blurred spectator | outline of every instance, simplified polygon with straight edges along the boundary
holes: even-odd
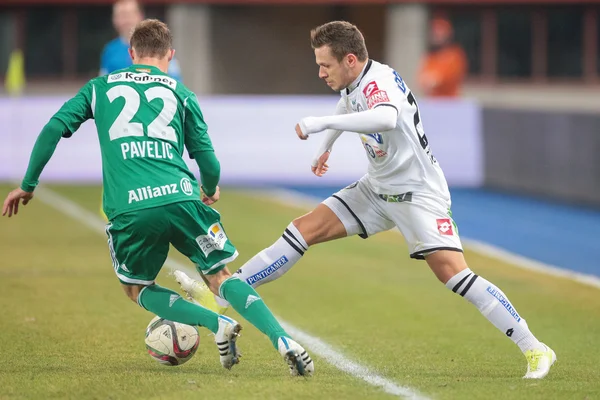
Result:
[[[132,31],[136,24],[144,18],[143,11],[140,4],[135,0],[117,0],[113,6],[113,12],[112,16],[113,24],[119,36],[106,44],[102,52],[101,58],[100,75],[104,75],[123,68],[130,66],[132,62],[128,52],[129,43]],[[180,67],[178,61],[174,58],[170,63],[168,74],[175,79],[181,80],[181,76]]]
[[[419,84],[421,89],[426,96],[435,97],[452,97],[459,96],[461,91],[463,81],[467,71],[467,59],[464,51],[460,45],[454,42],[452,25],[448,20],[437,17],[432,20],[430,28],[429,39],[429,48],[427,54],[422,61],[419,73]]]

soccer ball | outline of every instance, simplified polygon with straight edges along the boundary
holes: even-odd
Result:
[[[181,365],[185,363],[191,359],[197,351],[199,344],[199,333],[197,327],[166,320],[156,316],[151,320],[146,329],[145,338],[145,342],[148,353],[161,364],[172,366]]]

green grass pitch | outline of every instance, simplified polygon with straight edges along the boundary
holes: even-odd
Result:
[[[600,399],[600,291],[577,283],[524,270],[466,250],[470,267],[502,288],[536,335],[555,349],[559,360],[545,381],[523,381],[526,363],[518,348],[483,318],[476,309],[440,284],[422,261],[410,260],[401,237],[391,231],[365,240],[355,237],[313,247],[290,273],[276,282],[258,288],[268,305],[277,315],[301,329],[324,340],[345,355],[398,384],[408,386],[433,399]],[[0,218],[0,399],[262,399],[361,399],[394,398],[381,390],[343,372],[315,355],[316,375],[310,379],[293,379],[265,336],[243,320],[244,332],[238,343],[243,353],[242,363],[229,372],[221,368],[212,337],[206,329],[201,329],[201,346],[193,359],[181,367],[165,367],[150,358],[144,347],[144,330],[153,315],[126,299],[113,272],[105,237],[35,199],[14,218]],[[276,240],[290,220],[306,211],[253,197],[240,191],[225,190],[217,207],[229,236],[240,251],[240,257],[229,268],[234,271],[247,259]],[[90,186],[50,186],[56,191],[95,213],[98,209],[101,188]],[[164,271],[157,282],[174,289],[178,287]],[[192,265],[173,249],[172,258]],[[0,184],[3,197],[12,187]]]

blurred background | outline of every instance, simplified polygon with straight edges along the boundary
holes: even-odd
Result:
[[[319,141],[298,142],[292,127],[304,116],[332,114],[337,98],[319,78],[309,40],[309,29],[331,20],[348,20],[363,31],[371,57],[395,68],[417,96],[426,133],[452,188],[454,214],[465,238],[472,238],[544,263],[587,274],[600,275],[600,268],[595,260],[600,222],[600,92],[600,1],[586,0],[523,1],[479,0],[398,1],[370,0],[197,0],[132,2],[55,0],[5,0],[0,3],[0,75],[4,83],[0,92],[0,181],[19,181],[24,173],[35,138],[49,117],[90,78],[126,66],[127,31],[142,17],[157,18],[169,23],[175,38],[176,59],[169,72],[198,94],[222,166],[224,185],[286,189],[318,200],[360,177],[366,170],[367,160],[355,135],[344,135],[336,145],[329,175],[321,180],[310,175],[308,166]],[[92,122],[87,122],[69,143],[62,143],[42,176],[42,182],[101,183],[100,157]]]

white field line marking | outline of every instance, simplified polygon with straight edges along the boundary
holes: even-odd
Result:
[[[537,272],[556,277],[572,280],[585,285],[600,289],[600,278],[591,275],[580,273],[559,267],[543,263],[511,252],[502,248],[470,238],[461,237],[461,240],[466,247],[485,256],[492,258],[497,259],[520,268]],[[284,205],[291,205],[303,208],[312,208],[322,201],[318,198],[300,193],[292,190],[279,189],[275,189],[264,192],[250,192],[254,195],[274,201]],[[395,231],[399,232],[396,227]]]
[[[410,387],[400,386],[392,381],[379,375],[365,366],[351,360],[322,340],[301,330],[282,319],[278,318],[283,328],[313,353],[321,357],[338,369],[373,386],[380,388],[388,394],[411,399],[428,400],[428,398],[420,394]],[[67,215],[100,234],[105,235],[105,223],[100,217],[67,198],[47,188],[38,187],[35,192],[36,198],[51,207]],[[197,276],[197,271],[169,257],[164,264],[172,270],[179,269],[191,276]]]

